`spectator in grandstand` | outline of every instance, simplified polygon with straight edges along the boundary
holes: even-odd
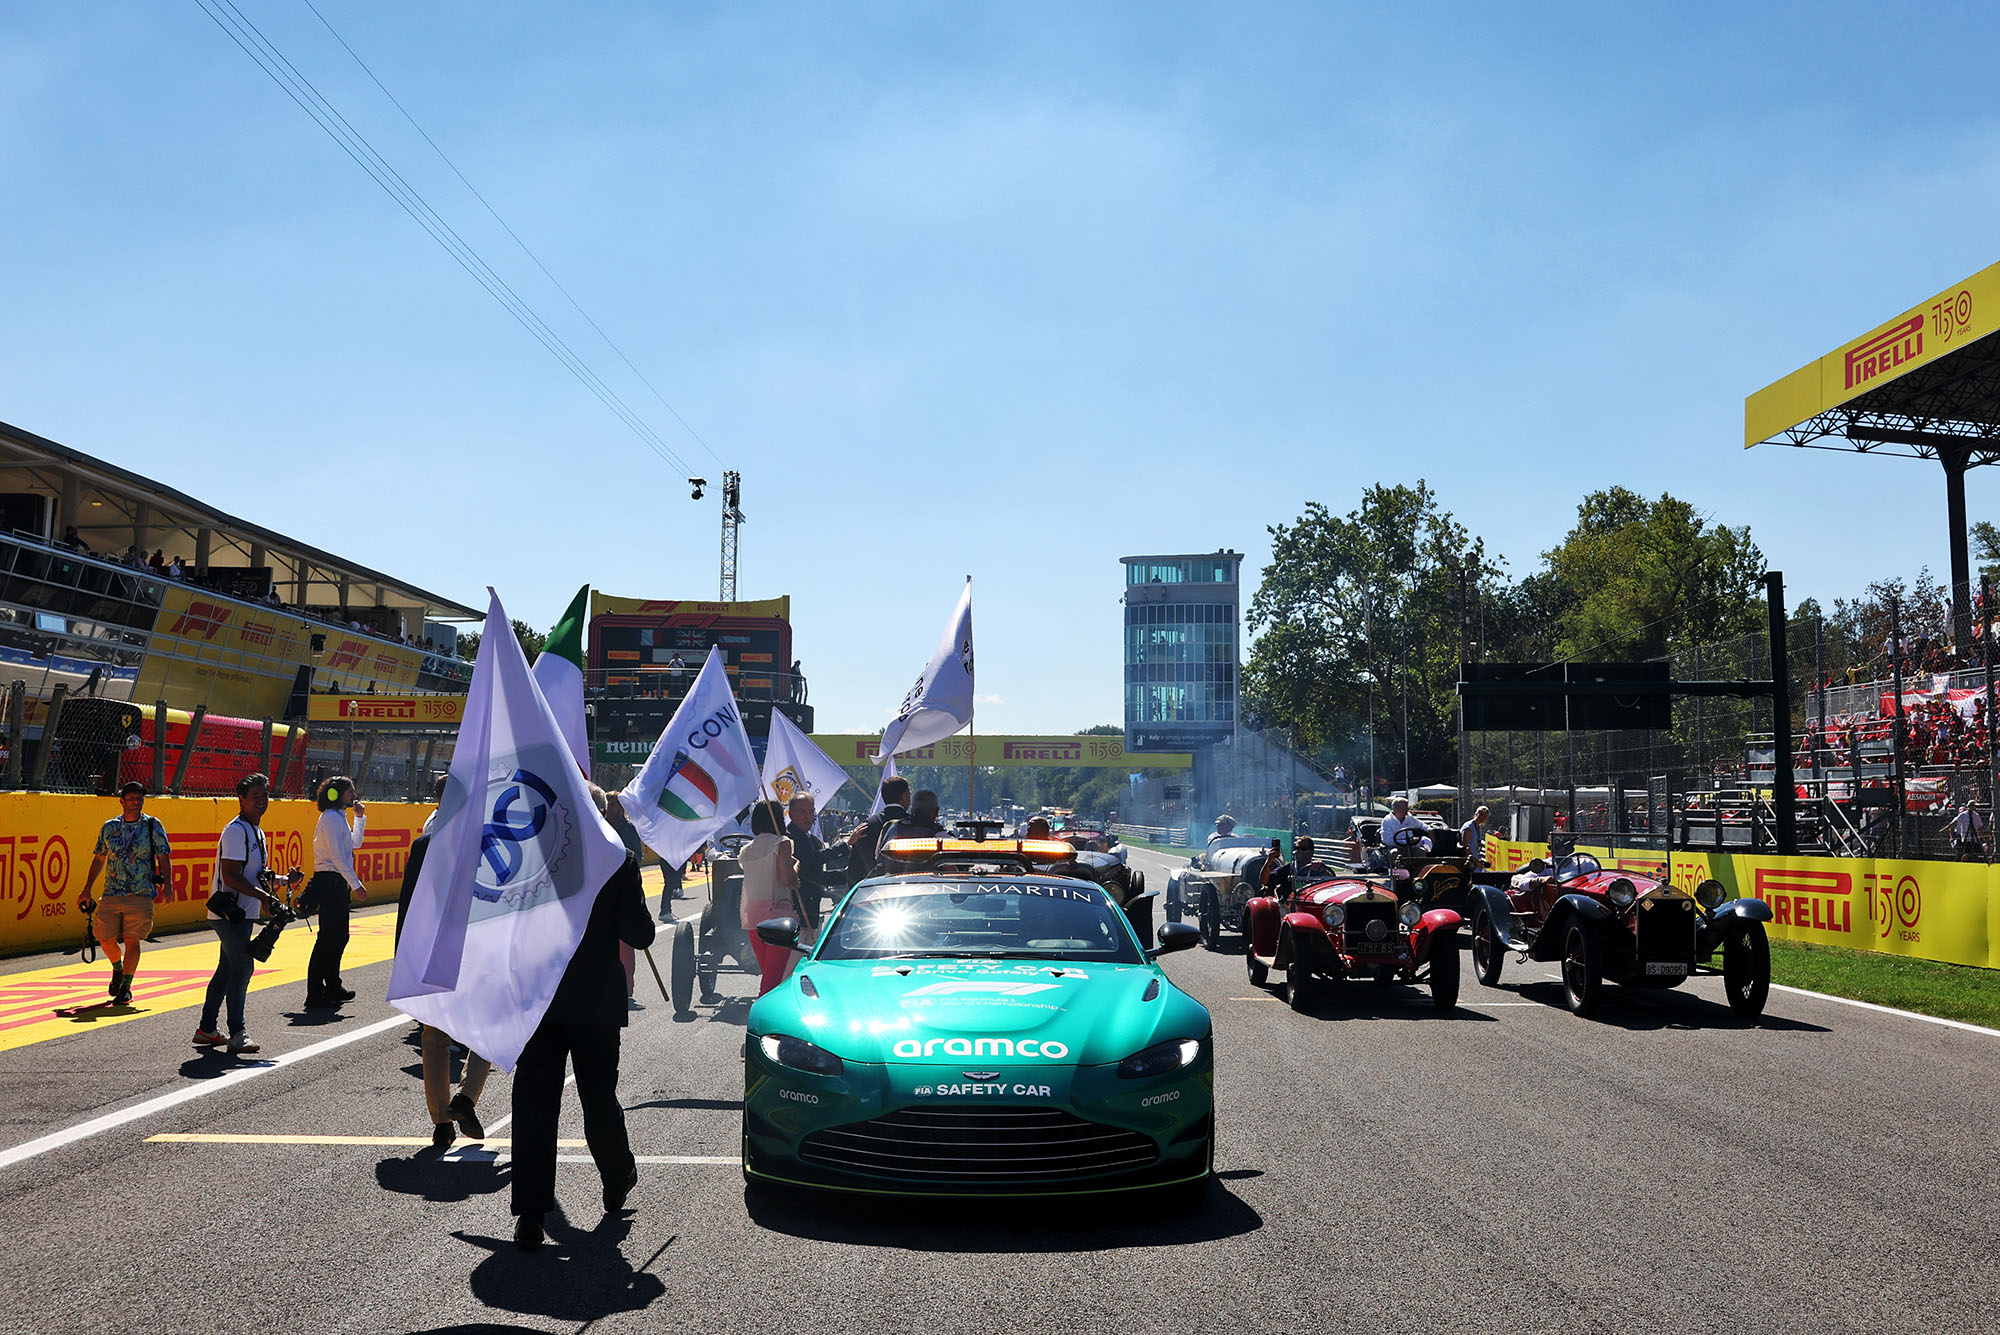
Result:
[[[166,572],[168,578],[176,580],[184,580],[186,576],[186,569],[181,559],[177,555],[169,563]]]
[[[349,914],[352,903],[366,902],[368,892],[354,865],[354,850],[366,837],[366,805],[357,798],[353,779],[340,774],[315,787],[315,800],[320,813],[314,832],[314,874],[307,887],[306,902],[319,916],[318,932],[307,968],[305,1009],[334,1009],[357,994],[344,988],[339,976],[342,955],[350,937]],[[353,812],[351,827],[347,812]]]
[[[244,1018],[245,1000],[253,966],[249,948],[255,925],[265,907],[277,908],[280,902],[262,884],[267,865],[267,844],[259,823],[269,804],[269,778],[260,772],[244,776],[236,786],[240,811],[223,830],[217,849],[214,878],[216,892],[210,896],[209,920],[221,944],[217,967],[207,988],[194,1041],[199,1047],[226,1044],[230,1054],[253,1054],[261,1049],[247,1035]],[[216,1028],[226,1005],[229,1028],[227,1041]],[[230,914],[218,912],[218,904]]]
[[[162,549],[156,549],[147,562],[150,569],[157,575],[165,576],[166,568],[166,563]]]
[[[66,548],[75,552],[87,554],[89,549],[84,544],[77,529],[74,525],[66,525],[61,537],[56,545]]]
[[[108,999],[118,1005],[128,1004],[142,943],[152,931],[156,895],[171,879],[169,840],[158,819],[143,813],[146,786],[133,780],[121,786],[119,796],[121,812],[101,826],[79,905],[91,918],[93,934],[112,969]],[[101,872],[106,873],[103,898],[93,901],[90,896]]]

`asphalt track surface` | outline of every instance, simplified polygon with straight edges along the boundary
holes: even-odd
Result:
[[[726,1003],[677,1024],[644,971],[620,1081],[642,1173],[627,1216],[603,1217],[589,1162],[563,1163],[551,1244],[529,1257],[512,1250],[504,1150],[433,1154],[406,1024],[383,1002],[386,963],[348,972],[362,999],[329,1024],[299,1014],[296,985],[251,993],[250,1026],[269,1060],[325,1041],[336,1046],[209,1088],[234,1062],[191,1049],[192,1011],[174,1009],[0,1053],[0,1328],[7,1331],[996,1330],[1009,1331],[1606,1330],[1995,1330],[2000,1239],[2000,1038],[1778,991],[1763,1024],[1738,1025],[1706,979],[1671,994],[1610,993],[1598,1021],[1571,1018],[1546,968],[1510,963],[1501,991],[1465,979],[1459,1011],[1441,1016],[1414,987],[1346,983],[1301,1015],[1247,984],[1241,954],[1195,951],[1170,958],[1169,972],[1215,1013],[1220,1177],[1204,1206],[1173,1214],[1149,1202],[916,1205],[808,1197],[747,1199],[735,1162],[741,1091],[740,1044],[751,979],[725,973]],[[6,1163],[5,1149],[183,1089],[199,1094],[26,1160]],[[497,1072],[480,1106],[490,1129],[509,1112],[509,1081]],[[1135,852],[1153,885],[1163,888],[1170,859]],[[572,1095],[561,1135],[582,1136]]]

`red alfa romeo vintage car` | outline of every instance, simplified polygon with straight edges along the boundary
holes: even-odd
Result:
[[[1565,998],[1571,1011],[1583,1017],[1595,1011],[1605,979],[1636,988],[1674,988],[1690,976],[1721,974],[1730,1009],[1740,1018],[1755,1019],[1765,1008],[1770,984],[1770,956],[1764,926],[1772,917],[1770,906],[1756,898],[1727,899],[1727,889],[1715,879],[1702,882],[1692,894],[1667,882],[1626,871],[1603,869],[1595,857],[1575,852],[1572,840],[1559,836],[1551,844],[1551,860],[1536,859],[1505,889],[1478,885],[1470,939],[1476,972],[1483,985],[1498,986],[1507,952],[1516,952],[1522,960],[1559,961]],[[1720,970],[1712,961],[1720,950]]]
[[[1364,975],[1385,983],[1400,978],[1413,983],[1429,982],[1435,1005],[1442,1010],[1455,1006],[1459,991],[1458,934],[1462,915],[1448,908],[1426,910],[1415,896],[1400,898],[1391,887],[1409,881],[1363,881],[1328,871],[1316,881],[1311,873],[1298,875],[1298,884],[1288,899],[1265,896],[1251,899],[1246,909],[1248,974],[1252,985],[1263,986],[1272,970],[1284,973],[1286,997],[1294,1010],[1302,1009],[1318,980],[1342,980]]]

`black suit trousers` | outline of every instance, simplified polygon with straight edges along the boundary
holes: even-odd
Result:
[[[622,1029],[616,1024],[544,1022],[526,1045],[517,1064],[513,1082],[512,1209],[513,1214],[546,1213],[555,1206],[558,1125],[566,1065],[573,1063],[587,1144],[605,1185],[621,1184],[636,1166],[616,1089]]]

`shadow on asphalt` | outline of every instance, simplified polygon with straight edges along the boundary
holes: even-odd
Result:
[[[289,1026],[309,1028],[322,1027],[338,1023],[347,1018],[337,1010],[325,1009],[303,1010],[281,1012],[285,1017]]]
[[[505,1325],[494,1323],[474,1323],[435,1328],[413,1333],[413,1335],[514,1335],[518,1332],[535,1332],[539,1335],[541,1328],[515,1325]]]
[[[499,1191],[510,1184],[509,1166],[495,1162],[461,1158],[452,1162],[442,1162],[438,1151],[426,1148],[413,1155],[387,1157],[379,1160],[376,1169],[377,1184],[386,1190],[435,1202],[462,1202]],[[460,1141],[459,1148],[470,1148],[478,1143]]]
[[[1480,1022],[1495,1023],[1498,1018],[1468,1009],[1462,1004],[1444,1010],[1436,1006],[1426,985],[1402,984],[1380,984],[1369,979],[1348,981],[1321,981],[1307,994],[1304,1009],[1295,1013],[1317,1020],[1366,1021]]]
[[[1765,1014],[1752,1022],[1738,1019],[1726,1005],[1693,995],[1672,990],[1642,991],[1605,984],[1595,1013],[1589,1021],[1634,1032],[1704,1029],[1747,1029],[1820,1033],[1830,1032],[1825,1026]],[[1554,980],[1520,984],[1517,990],[1523,999],[1541,1002],[1557,1010],[1567,1009],[1563,986]]]
[[[674,1098],[657,1100],[627,1105],[627,1111],[649,1108],[730,1111],[741,1111],[744,1105],[742,1100],[694,1098]]]
[[[546,1217],[547,1242],[534,1253],[519,1252],[510,1239],[497,1239],[459,1231],[451,1236],[491,1253],[474,1268],[468,1280],[472,1295],[487,1307],[570,1322],[589,1323],[614,1314],[643,1311],[666,1292],[664,1282],[648,1271],[677,1239],[671,1238],[636,1268],[619,1249],[633,1227],[628,1217],[606,1215],[593,1230],[571,1226],[559,1212]]]
[[[884,1200],[786,1189],[759,1183],[745,1187],[745,1205],[753,1222],[774,1232],[804,1239],[932,1252],[997,1253],[1068,1253],[1179,1245],[1212,1241],[1253,1232],[1264,1225],[1260,1214],[1217,1182],[1212,1184],[1200,1202],[1177,1208],[1131,1193],[1100,1200],[1083,1197],[1059,1197],[1033,1201],[992,1200],[980,1202],[976,1223],[967,1223],[966,1201]],[[1230,1178],[1253,1175],[1240,1171],[1216,1176]]]

